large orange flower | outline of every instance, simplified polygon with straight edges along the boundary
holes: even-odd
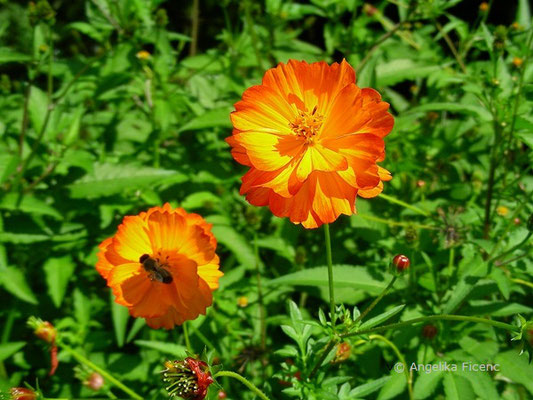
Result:
[[[212,304],[212,291],[218,288],[218,280],[223,274],[219,269],[219,259],[215,252],[217,242],[211,231],[211,225],[197,214],[188,214],[182,208],[174,209],[167,203],[162,207],[155,207],[136,216],[126,216],[114,236],[103,241],[99,246],[98,260],[96,268],[112,289],[118,303],[127,306],[132,316],[145,318],[148,325],[153,328],[170,328],[187,320],[193,320],[200,314],[205,314],[206,308]]]
[[[289,217],[292,223],[300,223],[307,228],[315,228],[323,224],[335,221],[340,214],[350,215],[354,213],[356,196],[373,197],[382,192],[383,182],[391,179],[389,172],[376,164],[385,157],[383,137],[391,131],[394,121],[388,112],[389,104],[381,101],[380,95],[373,89],[361,89],[355,83],[355,73],[352,67],[345,61],[331,65],[321,62],[311,64],[290,60],[287,65],[282,63],[266,72],[261,85],[253,86],[245,91],[241,101],[237,102],[231,117],[234,128],[232,136],[225,140],[232,146],[232,155],[238,163],[251,167],[243,177],[241,191],[252,205],[268,206],[274,214],[280,217]]]

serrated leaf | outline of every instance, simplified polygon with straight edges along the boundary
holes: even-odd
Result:
[[[438,103],[436,102],[434,103],[429,103],[425,104],[415,107],[411,108],[408,113],[424,112],[431,111],[447,111],[462,114],[469,114],[478,117],[483,121],[492,121],[492,116],[489,111],[482,107],[472,104],[450,103],[442,102]]]
[[[446,399],[451,400],[469,400],[475,398],[474,392],[468,380],[461,376],[457,374],[453,373],[445,373],[443,381],[444,390],[446,395]]]
[[[23,195],[19,203],[19,197],[17,193],[9,193],[0,199],[0,209],[10,210],[12,211],[19,210],[23,212],[40,215],[48,215],[60,220],[63,216],[54,208],[43,201],[29,195]]]
[[[218,127],[231,128],[232,126],[231,121],[229,116],[231,111],[231,109],[224,107],[225,108],[211,110],[207,111],[201,115],[195,118],[183,125],[178,129],[178,133],[179,132],[204,129],[209,128]]]
[[[390,281],[390,275],[386,274],[382,279],[377,279],[370,275],[367,268],[358,266],[340,265],[333,265],[334,279],[334,286],[341,288],[352,288],[367,291],[372,294],[379,294],[386,286],[388,281]],[[285,275],[267,282],[266,285],[271,286],[287,285],[294,286],[328,286],[328,267],[319,267],[311,268]]]
[[[25,276],[22,271],[15,267],[10,267],[3,269],[0,275],[0,283],[4,288],[6,290],[16,296],[20,299],[29,303],[33,304],[37,304],[38,302],[32,290],[28,284]]]
[[[240,263],[246,266],[246,268],[251,269],[255,268],[256,259],[252,248],[250,244],[250,240],[247,240],[242,236],[231,226],[214,224],[212,228],[212,231],[218,242],[230,249]],[[210,222],[209,218],[206,219]]]
[[[500,365],[500,374],[516,383],[521,384],[533,395],[533,381],[531,378],[533,375],[533,365],[529,364],[526,355],[519,356],[516,350],[512,350],[498,354],[495,358],[494,362]]]
[[[372,318],[361,324],[360,328],[358,329],[368,329],[380,324],[391,318],[395,315],[401,312],[405,306],[406,305],[399,305],[379,315]]]
[[[388,400],[393,398],[397,396],[401,393],[406,389],[406,378],[404,374],[393,371],[391,375],[389,380],[385,383],[380,391],[377,400]]]
[[[75,269],[76,266],[70,255],[58,258],[51,258],[46,261],[43,267],[46,277],[46,281],[48,288],[48,293],[51,297],[55,306],[59,308],[65,295],[68,283]]]
[[[386,384],[391,378],[389,375],[384,377],[380,378],[364,384],[360,385],[356,387],[350,391],[350,396],[354,398],[363,398],[378,390]]]
[[[17,341],[19,342],[11,342],[1,343],[0,346],[0,362],[1,362],[12,356],[12,355],[16,353],[26,345],[26,342],[22,341]]]
[[[133,343],[140,347],[156,350],[164,354],[172,355],[179,359],[183,359],[183,358],[187,357],[186,351],[186,347],[181,345],[166,342],[158,341],[137,340]]]
[[[430,373],[426,373],[418,374],[414,384],[413,390],[415,399],[424,399],[429,397],[433,398],[436,396],[432,396],[441,380],[444,372],[440,370],[435,370]]]
[[[92,172],[84,176],[69,186],[72,198],[93,198],[109,196],[129,191],[134,191],[145,186],[155,186],[170,178],[179,182],[183,181],[187,179],[185,175],[179,172],[170,170],[166,170],[128,164],[119,165],[115,164],[104,164],[96,163]]]

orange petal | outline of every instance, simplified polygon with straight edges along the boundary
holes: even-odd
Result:
[[[152,249],[148,235],[147,236],[146,224],[140,216],[127,216],[123,219],[123,223],[118,227],[118,231],[113,240],[113,246],[118,255],[129,261],[138,262],[140,256],[147,253],[151,253]]]
[[[316,145],[308,147],[297,168],[296,172],[296,176],[299,181],[305,181],[311,172],[316,171],[326,171],[324,172],[343,170],[347,169],[348,165],[347,161],[342,155],[323,146],[316,144]]]

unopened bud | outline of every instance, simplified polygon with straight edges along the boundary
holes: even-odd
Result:
[[[227,394],[223,391],[221,389],[218,393],[218,399],[225,399],[227,398]]]
[[[408,257],[400,254],[401,255],[396,255],[393,259],[393,264],[398,272],[402,272],[408,269],[410,265],[410,261]]]
[[[34,329],[34,333],[37,337],[46,342],[51,344],[55,343],[55,341],[57,334],[57,330],[50,322],[39,319],[32,316],[27,321],[28,326]]]
[[[99,373],[95,372],[91,373],[93,374],[90,374],[86,382],[86,386],[95,391],[99,391],[103,386],[105,382],[103,378]]]
[[[350,357],[351,353],[351,348],[350,344],[346,342],[341,343],[337,345],[336,353],[335,357],[333,361],[335,363],[340,363],[345,361]]]
[[[506,216],[508,214],[509,210],[507,207],[503,206],[498,206],[496,210],[497,214],[501,216]]]
[[[422,336],[430,340],[434,338],[437,335],[438,331],[436,327],[434,325],[428,324],[429,325],[425,325],[422,330]]]
[[[141,60],[145,60],[149,59],[151,55],[148,51],[144,50],[142,50],[136,53],[136,57]]]
[[[489,9],[489,4],[486,2],[482,2],[479,6],[479,10],[484,13],[488,11]]]
[[[371,16],[375,15],[378,11],[378,9],[372,5],[368,3],[365,3],[363,7],[363,11],[367,16]]]
[[[248,298],[245,296],[240,296],[237,300],[237,305],[243,308],[247,306],[248,304]]]
[[[37,399],[37,393],[30,389],[26,388],[18,387],[13,387],[15,388],[10,388],[7,394],[7,397],[4,397],[4,392],[0,392],[0,399],[17,400],[33,400]]]
[[[521,67],[523,63],[523,59],[519,57],[514,57],[512,61],[513,65],[517,68],[519,68]]]

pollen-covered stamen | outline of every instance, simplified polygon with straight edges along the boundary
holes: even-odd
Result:
[[[317,107],[316,105],[310,113],[303,111],[299,111],[299,114],[294,121],[289,123],[290,127],[295,134],[305,139],[307,143],[312,143],[314,140],[314,138],[319,132],[323,122],[323,116],[317,113]]]

